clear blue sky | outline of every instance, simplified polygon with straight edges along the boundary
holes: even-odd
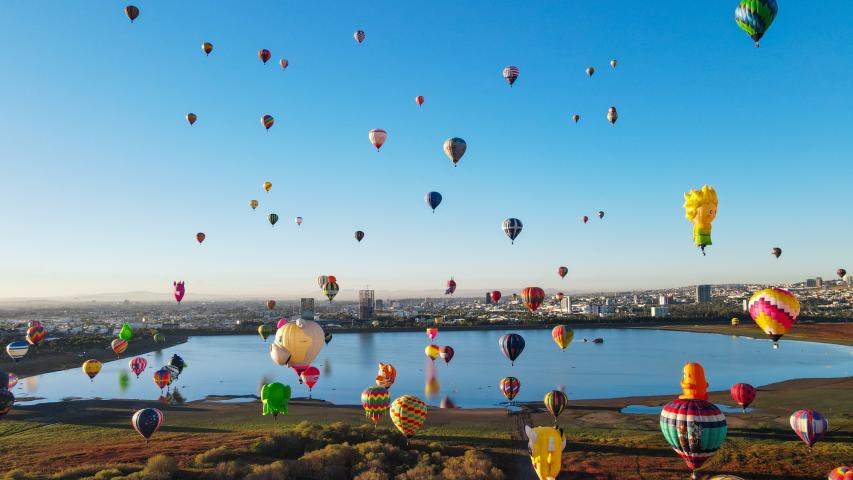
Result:
[[[737,281],[788,282],[851,267],[851,176],[853,24],[835,19],[853,19],[853,3],[780,1],[779,15],[757,50],[733,20],[736,2],[542,1],[264,2],[138,1],[142,15],[132,25],[123,14],[124,1],[2,3],[0,15],[0,297],[62,295],[140,290],[169,292],[172,280],[186,279],[189,293],[291,297],[316,292],[316,275],[336,274],[345,297],[368,284],[380,296],[398,290],[438,290],[453,275],[462,290],[517,289],[532,285],[569,291],[636,288]],[[691,225],[683,216],[682,193],[707,183],[717,188],[721,202],[707,258],[692,245]],[[442,142],[451,135],[467,139],[468,151],[456,169],[442,153]],[[505,217],[521,218],[525,229],[512,246],[499,227]],[[386,128],[389,140],[378,154],[366,138],[370,128]],[[433,216],[422,199],[427,190],[441,191],[444,201]],[[501,69],[516,64],[522,73],[512,90],[502,79]],[[258,120],[265,112],[276,116],[276,125],[267,133]],[[610,105],[618,107],[619,122],[612,128],[604,117]],[[271,49],[273,60],[263,66],[256,55],[259,48]],[[269,211],[282,216],[274,229],[265,221]],[[216,45],[209,58],[199,48],[204,40]],[[352,37],[358,28],[368,35],[360,47]],[[768,253],[775,245],[785,250],[779,262]],[[183,118],[194,111],[200,120],[191,128]],[[569,277],[560,282],[555,270],[568,265]],[[357,228],[367,232],[361,245],[352,238]],[[208,235],[202,247],[194,241],[198,230]],[[260,187],[266,179],[275,185],[268,195]],[[285,72],[276,63],[282,56],[291,62]],[[247,206],[252,197],[262,202],[255,212]],[[422,109],[415,106],[415,95],[427,97]],[[591,79],[583,71],[590,64],[598,70]]]

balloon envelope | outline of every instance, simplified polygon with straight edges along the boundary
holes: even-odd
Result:
[[[522,290],[522,299],[526,308],[531,312],[536,311],[541,304],[544,299],[545,295],[543,289],[536,287],[528,287]]]
[[[361,393],[361,400],[362,406],[365,412],[365,416],[375,423],[377,423],[388,409],[390,404],[390,393],[386,387],[376,386],[369,386]]]
[[[773,22],[778,11],[778,6],[776,0],[741,0],[735,12],[735,19],[737,24],[743,31],[747,33],[754,42],[757,48],[760,40]]]
[[[564,325],[556,325],[552,330],[552,337],[559,347],[564,350],[568,347],[572,340],[574,335],[572,330]]]
[[[442,346],[439,350],[439,355],[445,362],[447,365],[451,361],[455,353],[453,348],[449,346]]]
[[[796,321],[800,311],[800,303],[794,294],[784,289],[774,287],[759,291],[752,295],[748,303],[748,311],[755,322],[777,345],[779,339],[791,328]]]
[[[96,359],[89,359],[83,363],[82,368],[83,372],[91,379],[92,379],[101,371],[102,367],[102,362]]]
[[[727,432],[727,423],[724,415],[713,403],[699,399],[676,399],[665,405],[660,416],[660,427],[665,439],[691,470],[697,470],[716,452],[725,440]]]
[[[450,137],[444,143],[443,148],[446,155],[452,162],[455,167],[465,153],[467,149],[467,143],[463,139],[456,137]]]
[[[525,341],[521,335],[513,333],[509,333],[500,337],[499,341],[499,345],[503,354],[514,364],[514,362],[520,355],[524,349],[525,345]]]
[[[262,413],[264,416],[272,414],[276,418],[278,414],[288,414],[288,404],[291,397],[291,389],[289,385],[284,385],[278,382],[263,385],[261,392],[261,397],[263,405]]]
[[[508,400],[512,401],[519,392],[520,390],[520,382],[517,378],[513,377],[503,377],[500,382],[499,387],[501,391]]]
[[[382,129],[371,129],[369,132],[369,139],[370,141],[378,151],[386,141],[388,135],[386,131]]]
[[[389,388],[394,384],[396,377],[396,370],[394,366],[390,364],[386,364],[380,362],[378,367],[378,371],[377,375],[375,379],[377,385],[382,387]]]
[[[129,367],[132,372],[138,377],[147,367],[147,360],[143,357],[134,357],[129,362]]]
[[[311,320],[298,319],[297,321],[287,323],[277,331],[274,343],[275,344],[286,349],[291,355],[289,364],[294,367],[303,367],[307,368],[314,360],[325,345],[323,329],[315,322]]]
[[[790,421],[791,427],[794,431],[810,448],[824,436],[828,430],[828,421],[826,417],[817,411],[809,410],[800,410],[791,414]]]
[[[163,422],[164,418],[163,412],[157,409],[151,408],[147,408],[136,411],[132,417],[131,423],[136,431],[145,438],[148,439],[159,429]]]
[[[425,201],[430,208],[434,211],[440,204],[442,200],[442,195],[438,192],[430,191],[425,196]]]
[[[756,399],[756,390],[752,385],[744,383],[735,383],[730,390],[730,394],[733,400],[744,410]]]
[[[543,400],[546,408],[554,418],[556,425],[557,419],[566,407],[568,400],[566,396],[562,391],[554,390],[547,392]]]
[[[415,435],[423,425],[427,417],[427,407],[425,403],[417,397],[410,395],[405,395],[395,399],[390,407],[390,416],[395,426],[401,433],[407,437],[411,437]]]
[[[16,363],[27,354],[30,346],[27,341],[15,341],[8,344],[6,348],[7,353]]]

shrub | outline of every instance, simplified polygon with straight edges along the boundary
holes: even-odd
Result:
[[[175,459],[162,454],[158,454],[150,458],[146,464],[145,469],[130,476],[128,478],[144,480],[173,480],[178,472],[178,465]]]
[[[229,460],[234,459],[236,455],[232,450],[225,446],[220,446],[206,451],[195,456],[194,461],[195,464],[200,466],[207,465],[212,465]]]
[[[289,473],[289,469],[286,463],[282,461],[277,461],[267,465],[252,465],[250,473],[245,478],[245,480],[280,480],[286,478]]]
[[[230,461],[217,463],[212,474],[212,478],[219,480],[239,480],[244,478],[248,471],[248,467],[241,462],[232,460]]]
[[[493,465],[492,461],[484,454],[475,450],[467,450],[463,456],[459,457],[452,457],[448,458],[444,465],[441,477],[445,480],[503,480],[505,477],[502,471]]]
[[[25,470],[21,469],[14,469],[14,470],[7,471],[3,477],[3,480],[31,480],[36,478],[29,475]]]
[[[322,449],[307,453],[294,464],[292,472],[298,479],[313,480],[348,480],[353,477],[352,470],[359,456],[356,450],[347,444],[340,445],[328,445]]]
[[[424,464],[420,464],[395,477],[395,480],[440,480],[440,478],[435,475],[434,467]]]

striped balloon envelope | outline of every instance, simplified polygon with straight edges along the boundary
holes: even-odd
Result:
[[[337,282],[329,281],[322,288],[324,295],[326,295],[330,302],[332,301],[339,291],[339,286]]]
[[[790,420],[791,427],[794,431],[811,449],[815,443],[822,439],[828,430],[829,424],[827,418],[819,412],[811,410],[799,410],[791,415]]]
[[[417,397],[410,395],[405,395],[395,399],[390,407],[390,414],[392,422],[401,433],[408,438],[414,436],[424,424],[427,417],[427,407],[425,403]]]
[[[467,144],[464,139],[457,137],[451,137],[444,141],[443,147],[445,154],[452,162],[455,167],[467,150]]]
[[[514,243],[515,238],[520,234],[523,228],[523,224],[519,219],[515,218],[508,218],[503,221],[502,225],[502,229],[508,238],[509,237],[511,239],[511,243],[515,244]]]
[[[83,363],[82,368],[83,372],[92,380],[101,371],[102,367],[102,362],[96,359],[89,359]]]
[[[560,348],[564,351],[568,347],[572,340],[574,334],[572,330],[564,325],[558,325],[553,328],[551,333],[554,340]]]
[[[545,297],[544,290],[538,287],[527,287],[522,290],[522,299],[525,306],[530,312],[536,311],[541,304]]]
[[[521,385],[519,380],[515,377],[503,377],[499,383],[499,387],[501,391],[506,398],[511,401],[516,397],[520,390]]]
[[[361,30],[357,30],[354,34],[354,37],[358,44],[361,44],[364,40],[366,36],[365,32]]]
[[[503,76],[507,83],[512,87],[514,83],[517,79],[519,75],[519,71],[518,67],[514,66],[508,66],[503,69]]]
[[[714,404],[705,400],[695,399],[675,399],[664,406],[660,418],[660,427],[665,439],[691,470],[695,473],[719,448],[725,440],[727,432],[727,423],[724,415]]]
[[[499,344],[503,354],[510,360],[512,365],[514,365],[514,360],[518,358],[524,349],[525,345],[525,341],[521,335],[513,333],[507,334],[500,337]]]
[[[546,408],[552,415],[554,417],[555,425],[557,424],[557,419],[564,410],[567,404],[568,400],[567,396],[561,391],[557,390],[553,390],[545,394],[544,401],[543,399]]]
[[[841,466],[834,469],[828,473],[827,478],[829,480],[853,480],[853,467]]]
[[[14,373],[9,372],[8,375],[8,384],[6,388],[9,390],[13,389],[17,384],[19,380],[18,376]]]
[[[171,383],[171,372],[164,368],[154,372],[153,377],[154,382],[161,390],[165,387]]]
[[[262,124],[267,131],[273,126],[275,122],[274,117],[268,114],[266,114],[262,116],[261,121]]]
[[[365,416],[373,422],[377,423],[388,409],[390,404],[390,393],[386,387],[376,386],[369,386],[361,393],[361,400],[362,406],[365,412]]]
[[[737,25],[749,35],[757,48],[761,39],[774,20],[778,10],[778,6],[776,0],[741,0],[735,12],[735,18]]]
[[[788,290],[773,287],[759,291],[752,295],[748,303],[748,310],[755,323],[774,341],[774,348],[778,348],[778,341],[793,325],[796,321],[800,311],[800,304],[797,298]]]
[[[26,341],[15,341],[8,344],[6,348],[7,353],[16,363],[27,354],[30,344]]]
[[[26,334],[26,341],[30,344],[36,346],[46,335],[46,330],[40,325],[36,326],[28,327]]]
[[[439,350],[439,355],[445,362],[447,365],[451,361],[455,353],[454,349],[449,346],[442,346]]]
[[[125,340],[119,338],[115,338],[117,339],[112,340],[111,345],[112,350],[115,352],[117,357],[127,349],[129,343]]]
[[[143,357],[135,357],[129,361],[129,366],[131,370],[136,376],[138,378],[141,373],[147,368],[147,360]]]

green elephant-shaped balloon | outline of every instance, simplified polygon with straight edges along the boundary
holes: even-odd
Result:
[[[263,385],[261,392],[261,397],[263,404],[263,416],[271,414],[276,418],[279,413],[288,414],[288,403],[291,397],[291,387],[277,382]]]
[[[128,323],[124,323],[119,333],[119,338],[126,341],[130,341],[131,340],[133,336],[133,332],[131,327]]]

